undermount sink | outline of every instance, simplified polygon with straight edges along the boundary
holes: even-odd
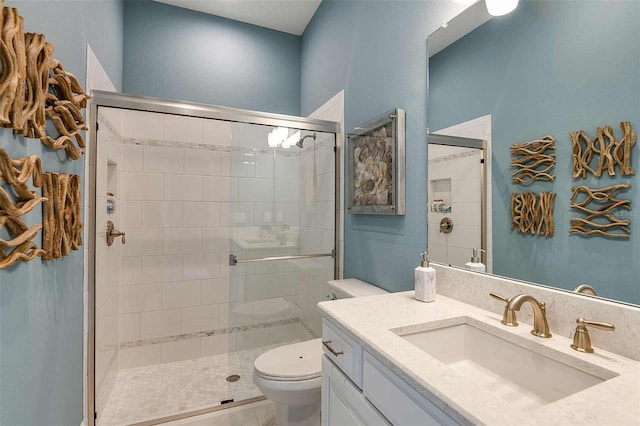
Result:
[[[437,359],[465,377],[488,390],[493,397],[508,401],[512,407],[524,410],[532,410],[553,402],[600,383],[616,375],[601,374],[606,378],[599,377],[558,361],[540,353],[507,340],[488,331],[493,327],[485,324],[480,328],[469,318],[458,318],[457,323],[417,332],[406,328],[391,330],[410,343]]]

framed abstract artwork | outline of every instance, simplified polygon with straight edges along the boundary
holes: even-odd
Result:
[[[346,170],[346,174],[348,181],[348,212],[355,214],[403,215],[405,211],[405,111],[401,109],[395,109],[366,122],[347,133],[347,148],[348,156]]]

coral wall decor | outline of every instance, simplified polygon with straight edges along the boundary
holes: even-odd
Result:
[[[548,135],[540,139],[520,144],[514,144],[510,147],[512,157],[517,157],[511,160],[511,166],[518,169],[512,175],[512,183],[517,184],[529,184],[535,181],[551,181],[555,179],[555,175],[549,174],[556,162],[555,155],[555,138]]]
[[[77,250],[82,243],[82,231],[83,225],[81,217],[80,176],[58,173],[45,173],[44,177],[43,194],[47,197],[43,209],[43,248],[46,252],[42,258],[46,260],[56,259],[69,254],[71,250]]]
[[[587,215],[584,217],[575,217],[570,220],[571,226],[569,232],[592,236],[597,235],[622,238],[628,238],[630,234],[630,220],[616,217],[616,210],[619,209],[631,210],[631,200],[614,198],[615,193],[623,189],[627,189],[632,186],[628,184],[617,184],[608,187],[595,189],[584,186],[576,186],[572,187],[573,194],[572,194],[570,207]]]
[[[23,33],[23,19],[15,8],[5,7],[0,0],[1,18],[0,35],[0,126],[14,129],[15,134],[31,138],[38,138],[47,146],[54,149],[64,149],[69,157],[75,160],[79,158],[86,144],[80,132],[87,129],[80,109],[85,108],[89,97],[82,89],[78,81],[72,74],[65,71],[60,62],[52,58],[54,46],[46,41],[43,34]],[[53,136],[47,135],[46,117],[51,119],[58,134]]]
[[[572,173],[574,178],[586,178],[587,171],[599,178],[606,169],[609,176],[616,176],[616,166],[623,176],[633,175],[634,171],[631,165],[631,151],[636,142],[636,135],[629,121],[619,123],[623,134],[619,140],[615,139],[612,127],[608,126],[597,128],[597,137],[590,139],[583,130],[574,133],[570,133],[572,141],[572,150],[573,162]],[[596,164],[592,167],[591,163],[595,160]]]
[[[517,229],[521,233],[546,236],[554,236],[554,221],[553,217],[555,200],[556,194],[551,192],[543,192],[538,195],[532,192],[526,192],[522,193],[512,193],[511,212],[512,219],[511,230]]]
[[[0,184],[4,184],[0,188],[0,232],[4,229],[11,236],[6,240],[0,237],[0,269],[7,267],[18,261],[29,261],[44,254],[43,250],[39,249],[33,239],[42,227],[39,223],[29,227],[21,217],[33,210],[38,204],[46,200],[29,188],[28,182],[31,177],[34,187],[41,187],[43,179],[40,157],[33,155],[15,160],[10,158],[6,151],[0,147]]]

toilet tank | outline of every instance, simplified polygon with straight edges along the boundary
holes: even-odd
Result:
[[[332,280],[327,282],[329,289],[331,290],[333,299],[339,299],[359,297],[383,294],[388,292],[373,285],[360,280],[359,279],[349,278],[350,279]]]

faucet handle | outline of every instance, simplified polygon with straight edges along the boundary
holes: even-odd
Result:
[[[593,353],[594,351],[591,345],[590,339],[587,327],[588,326],[607,331],[614,331],[616,327],[612,324],[603,322],[587,321],[580,317],[576,321],[577,325],[573,339],[573,343],[569,346],[573,349],[577,351],[589,353]]]
[[[514,327],[518,325],[515,312],[509,308],[509,304],[511,300],[510,298],[507,298],[497,293],[492,292],[488,295],[500,301],[505,302],[506,305],[504,310],[502,323],[505,325]]]
[[[509,303],[510,299],[507,298],[497,293],[494,293],[492,292],[488,294],[490,295],[490,296],[498,300],[502,301],[506,303]]]

